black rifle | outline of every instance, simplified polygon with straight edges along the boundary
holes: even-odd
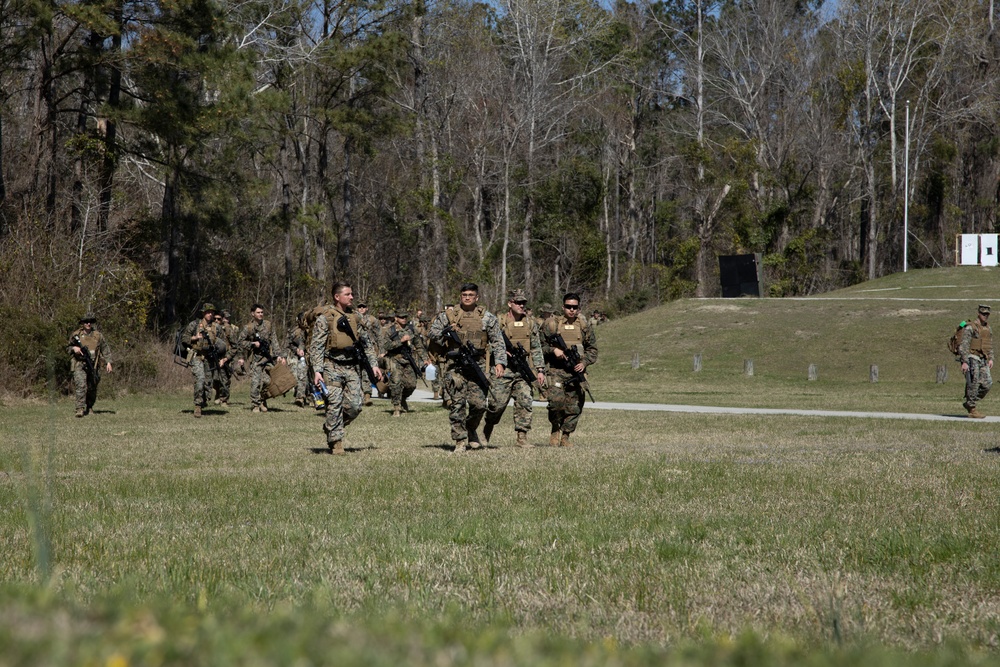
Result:
[[[442,331],[443,336],[455,344],[458,348],[448,352],[447,356],[458,359],[461,369],[488,395],[491,387],[490,382],[477,360],[477,352],[470,342],[463,343],[451,325],[447,325]]]
[[[409,341],[408,341],[404,343],[403,342],[400,348],[401,354],[415,373],[416,377],[420,378],[426,387],[427,385],[426,381],[423,377],[423,374],[414,360],[411,346]],[[402,329],[411,334],[411,341],[414,334],[406,329]],[[397,328],[397,333],[394,339],[399,337],[399,331]]]
[[[367,356],[367,351],[363,342],[355,333],[350,324],[348,319],[345,314],[339,318],[336,324],[337,329],[348,335],[353,342],[352,352],[355,358],[362,367],[372,384],[377,384],[377,378]]]
[[[588,382],[584,373],[575,370],[575,366],[582,361],[580,356],[575,346],[569,347],[559,332],[549,336],[549,341],[552,346],[562,350],[565,356],[565,362],[566,370],[572,374],[572,378],[569,384],[576,384],[584,389],[592,402],[596,402],[590,390]]]
[[[264,358],[270,363],[275,363],[276,359],[272,353],[270,344],[268,340],[261,337],[259,333],[254,333],[254,340],[259,343],[259,347],[257,349],[257,353]]]
[[[530,385],[533,387],[538,386],[540,392],[544,391],[538,384],[536,375],[532,372],[530,364],[528,362],[528,353],[520,342],[515,347],[505,332],[501,331],[505,345],[508,359],[508,367],[512,369]]]
[[[82,342],[78,335],[73,337],[73,343],[81,349],[82,357],[82,361],[84,365],[86,373],[91,382],[95,382],[97,377],[93,359],[91,356],[90,351]]]

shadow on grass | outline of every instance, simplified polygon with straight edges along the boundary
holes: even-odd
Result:
[[[218,409],[202,408],[202,416],[223,415],[227,414],[231,411],[223,409]],[[195,410],[191,409],[186,409],[181,411],[181,414],[193,415]]]
[[[983,449],[984,453],[995,454],[1000,454],[1000,446],[994,446],[994,447]]]
[[[100,410],[94,409],[90,409],[90,413],[95,415],[100,414],[110,414],[112,415],[117,414],[117,411],[109,409],[104,409]]]
[[[452,443],[440,443],[438,444],[426,444],[421,446],[421,448],[426,449],[436,449],[448,452],[453,452],[456,446]]]

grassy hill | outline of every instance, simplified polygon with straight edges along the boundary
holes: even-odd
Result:
[[[655,402],[764,407],[788,407],[948,413],[959,413],[964,381],[959,367],[945,345],[960,320],[974,316],[977,303],[992,303],[1000,294],[1000,269],[955,267],[912,271],[811,298],[791,299],[690,299],[675,302],[598,327],[601,361],[590,370],[598,400]],[[948,382],[935,384],[937,366],[947,367]],[[879,383],[869,382],[869,369],[874,363],[879,368]],[[754,361],[754,377],[743,376],[745,359]],[[702,372],[693,372],[693,355],[702,354]],[[809,364],[817,365],[818,381],[807,380]],[[637,354],[641,365],[634,371],[631,363]]]

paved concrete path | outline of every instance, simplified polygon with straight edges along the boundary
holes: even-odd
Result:
[[[962,412],[947,414],[898,413],[888,412],[784,409],[723,407],[638,403],[626,403],[592,402],[588,401],[584,409],[617,410],[709,414],[833,417],[922,420],[929,421],[963,421],[973,423],[987,422],[1000,423],[1000,417],[992,416],[977,420],[970,419]],[[431,392],[418,388],[410,400],[416,402],[434,402]],[[534,406],[542,408],[546,406],[545,402],[535,401]]]

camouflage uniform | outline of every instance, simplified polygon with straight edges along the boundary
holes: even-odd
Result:
[[[421,373],[426,362],[426,352],[421,338],[411,322],[402,323],[394,322],[384,329],[380,347],[384,352],[387,365],[390,370],[389,392],[395,416],[399,416],[400,409],[408,411],[407,400],[416,389],[417,374]],[[417,372],[413,369],[405,355],[407,350],[417,367]],[[408,318],[408,314],[402,311],[396,314],[396,318]],[[403,342],[402,337],[409,335],[411,340]]]
[[[361,414],[363,400],[362,381],[369,382],[369,378],[361,378],[363,371],[354,354],[353,343],[348,335],[335,328],[339,319],[346,316],[354,332],[365,348],[368,360],[374,369],[377,362],[367,332],[359,323],[355,312],[348,313],[332,305],[325,307],[324,312],[317,317],[313,326],[309,350],[309,357],[315,371],[321,373],[327,392],[324,428],[329,446],[342,442],[346,427]]]
[[[506,354],[497,317],[477,304],[473,309],[467,310],[458,307],[450,311],[443,312],[436,317],[430,328],[430,339],[447,350],[445,357],[444,380],[445,391],[450,400],[449,416],[452,440],[456,442],[456,451],[463,451],[468,440],[474,447],[479,445],[477,429],[486,411],[487,395],[461,367],[455,344],[444,336],[444,330],[450,324],[463,342],[470,342],[475,349],[481,367],[490,379],[491,369],[486,368],[487,349],[491,349],[495,363],[506,367]]]
[[[440,371],[440,360],[436,352],[438,346],[430,342],[429,333],[431,318],[427,315],[422,315],[416,328],[417,333],[421,337],[424,347],[427,352],[427,364],[435,366],[435,371],[434,378],[430,380],[430,386],[433,393],[433,399],[437,400],[441,396],[442,382],[442,374]]]
[[[549,444],[557,444],[555,440],[562,433],[562,444],[569,446],[568,435],[576,430],[585,399],[585,389],[578,383],[572,383],[573,373],[564,360],[558,358],[552,353],[553,348],[547,337],[557,333],[561,334],[567,346],[576,347],[585,368],[597,362],[598,353],[595,330],[583,316],[578,316],[571,321],[564,315],[554,315],[545,322],[542,348],[549,370],[547,374],[546,391],[548,399],[548,413],[552,436]]]
[[[359,326],[365,330],[370,341],[372,341],[373,348],[373,352],[376,358],[380,357],[380,351],[379,346],[381,335],[381,327],[378,320],[367,311],[367,306],[363,304],[358,304],[357,309],[365,309],[364,313],[355,310],[358,320]],[[364,399],[364,405],[371,405],[372,387],[369,378],[362,378],[362,382]]]
[[[296,384],[294,392],[295,402],[299,407],[304,407],[308,396],[308,364],[306,360],[307,351],[306,346],[306,334],[301,313],[297,319],[297,326],[290,331],[287,337],[288,365],[296,380]],[[302,355],[298,354],[301,349]]]
[[[266,411],[266,401],[263,397],[263,393],[270,384],[270,377],[269,372],[279,357],[274,356],[278,349],[276,338],[271,322],[265,319],[258,322],[255,318],[251,320],[241,331],[240,338],[246,357],[250,375],[250,394],[251,408]],[[252,345],[254,341],[261,342],[260,347]],[[266,350],[271,356],[264,353]]]
[[[102,333],[91,326],[89,332],[84,323],[95,323],[97,319],[88,314],[80,320],[81,327],[71,334],[67,349],[71,357],[71,367],[75,390],[75,408],[77,417],[82,417],[91,412],[96,399],[102,365],[108,366],[111,362],[111,353],[106,339]],[[92,361],[93,377],[88,373],[84,360],[74,354],[72,347],[86,348]]]
[[[963,329],[959,351],[959,360],[964,364],[968,364],[966,375],[965,400],[964,406],[972,417],[984,416],[976,409],[977,403],[987,395],[992,386],[991,367],[994,357],[991,327],[978,317]],[[989,306],[979,305],[978,313],[988,318],[990,311]]]
[[[518,373],[508,366],[500,378],[493,380],[484,430],[488,441],[494,426],[501,420],[510,399],[514,398],[514,429],[517,434],[526,434],[531,430],[532,418],[533,385],[528,382]],[[538,328],[533,318],[525,317],[518,320],[508,312],[499,318],[500,329],[506,335],[516,350],[519,343],[526,352],[526,361],[535,374],[544,373],[544,361]],[[527,446],[526,436],[518,435],[518,445]]]
[[[206,406],[208,402],[214,368],[218,366],[217,359],[223,356],[219,348],[219,342],[220,330],[217,324],[202,317],[189,323],[182,334],[182,342],[190,348],[189,360],[191,364],[190,368],[194,379],[194,389],[193,394],[196,417],[200,417],[202,408]],[[214,314],[215,310],[212,304],[206,303],[203,307],[202,315],[210,311]],[[193,341],[192,338],[200,334],[202,338]]]
[[[225,355],[226,363],[220,367],[216,367],[212,373],[216,404],[228,405],[231,394],[231,381],[237,356],[240,350],[239,339],[239,328],[235,325],[223,321],[217,323],[220,332],[219,339],[225,347]],[[228,311],[223,311],[222,318],[229,319]]]

